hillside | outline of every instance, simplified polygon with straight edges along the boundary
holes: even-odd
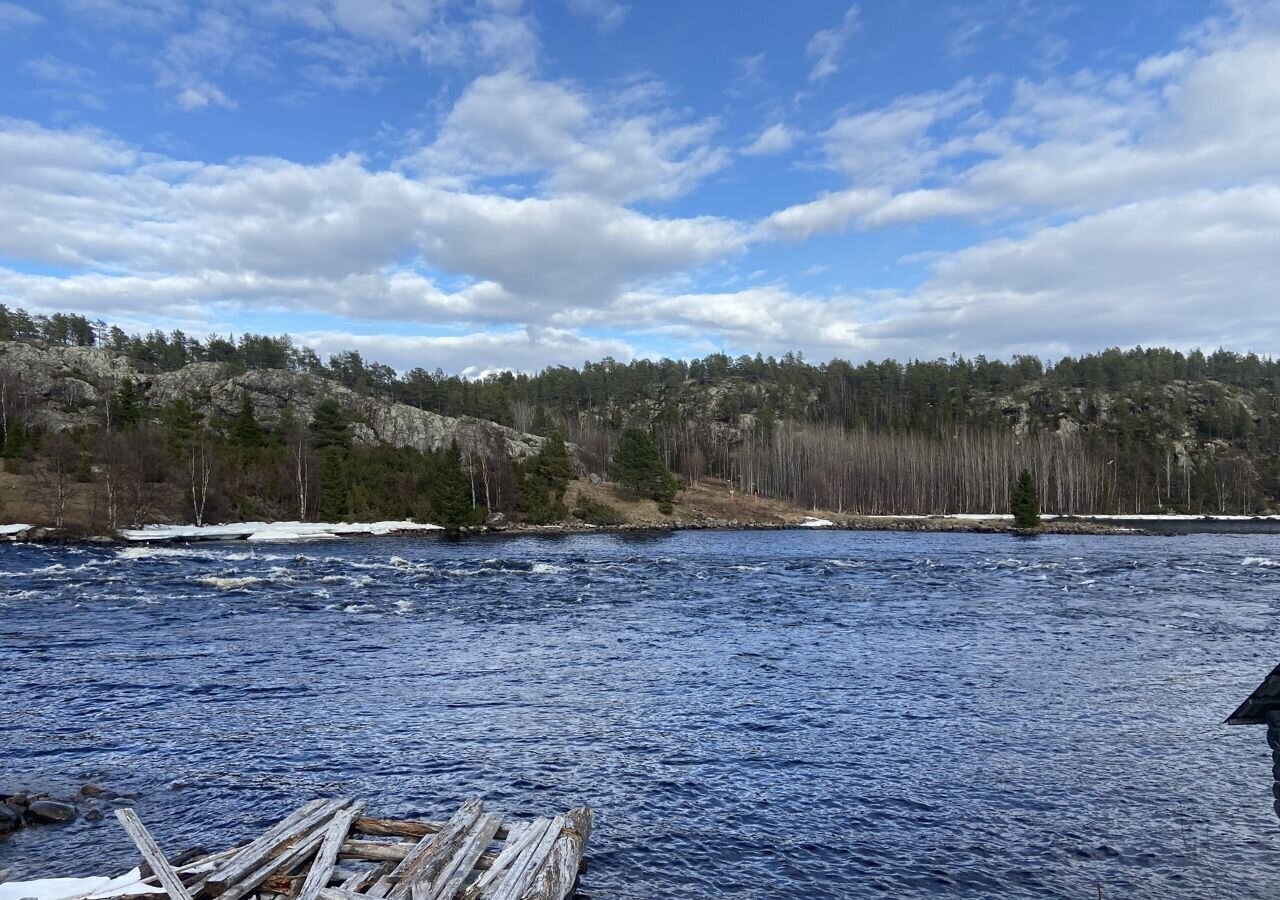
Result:
[[[812,364],[797,356],[594,363],[469,380],[418,367],[402,374],[347,352],[324,361],[284,337],[191,338],[180,333],[133,335],[76,316],[44,317],[0,309],[0,428],[9,502],[51,511],[75,509],[84,527],[191,518],[452,517],[465,524],[493,510],[521,519],[520,472],[554,430],[566,436],[577,475],[595,482],[606,476],[622,430],[635,426],[650,434],[686,488],[723,479],[740,505],[750,498],[779,501],[791,512],[821,508],[843,515],[1008,511],[1010,485],[1021,468],[1032,469],[1045,510],[1064,513],[1260,513],[1276,507],[1280,484],[1280,365],[1257,356],[1137,348],[1045,363],[1035,358]]]

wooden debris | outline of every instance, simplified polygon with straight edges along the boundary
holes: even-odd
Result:
[[[191,894],[186,889],[174,868],[160,850],[132,809],[124,808],[116,810],[117,818],[172,900],[192,900]]]
[[[132,810],[120,809],[116,815],[142,855],[148,874],[133,887],[139,899],[156,897],[143,893],[143,885],[159,883],[172,900],[564,900],[573,895],[593,822],[590,808],[579,808],[552,819],[503,822],[499,816],[485,810],[481,799],[473,796],[445,823],[362,816],[365,804],[346,800],[319,800],[308,803],[245,845],[194,859],[191,851],[166,858]]]

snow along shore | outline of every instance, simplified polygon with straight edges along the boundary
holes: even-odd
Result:
[[[121,539],[131,542],[157,542],[211,540],[288,541],[335,538],[344,536],[367,535],[382,536],[392,534],[438,531],[443,530],[441,526],[400,520],[366,523],[272,522],[251,522],[220,525],[155,525],[137,529],[126,529],[119,532]]]
[[[104,898],[127,894],[153,893],[164,894],[162,887],[140,884],[141,878],[140,870],[136,868],[116,878],[100,877],[78,878],[55,878],[21,882],[0,883],[0,900],[22,900],[27,897],[36,900],[71,900],[75,898]]]

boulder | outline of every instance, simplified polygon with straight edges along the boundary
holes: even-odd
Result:
[[[38,800],[31,803],[28,809],[31,816],[38,823],[47,824],[67,822],[74,820],[77,814],[75,807],[68,803],[52,800]]]
[[[6,804],[0,804],[0,833],[4,833],[15,830],[23,825],[23,817],[19,808]]]
[[[501,512],[492,512],[486,518],[484,523],[486,527],[492,530],[504,530],[508,527],[509,523],[505,514]]]

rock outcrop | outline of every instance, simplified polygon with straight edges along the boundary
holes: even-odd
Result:
[[[48,346],[17,342],[0,342],[0,374],[25,401],[35,424],[56,432],[103,421],[105,404],[126,378],[135,381],[146,404],[157,409],[185,395],[210,419],[231,419],[239,409],[244,395],[250,395],[259,419],[266,425],[276,425],[287,409],[298,421],[309,421],[318,403],[330,398],[349,412],[354,440],[369,444],[382,443],[428,451],[439,449],[456,439],[465,452],[501,451],[518,460],[537,452],[544,439],[485,420],[466,417],[451,417],[358,393],[338,383],[317,376],[281,370],[260,370],[231,374],[219,363],[194,363],[176,371],[152,374],[137,371],[125,356],[100,348]]]

